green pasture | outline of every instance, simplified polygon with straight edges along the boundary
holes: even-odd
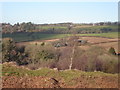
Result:
[[[19,33],[7,34],[3,34],[2,37],[5,38],[9,38],[7,37],[12,38],[17,42],[27,41],[42,40],[53,39],[57,39],[67,37],[72,35],[74,34],[41,34],[38,32],[39,33],[35,32],[33,33],[27,32],[29,33]],[[114,38],[118,38],[118,34],[120,34],[120,33],[116,32],[111,32],[109,33],[105,33],[91,34],[76,34],[79,36],[96,36],[101,37]]]

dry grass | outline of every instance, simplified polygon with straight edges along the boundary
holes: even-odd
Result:
[[[118,39],[116,38],[112,39],[99,37],[89,37],[85,36],[87,37],[81,37],[81,39],[86,40],[90,43],[98,43],[105,42],[114,41],[118,41]]]

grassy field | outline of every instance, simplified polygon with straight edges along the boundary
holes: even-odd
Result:
[[[27,41],[41,40],[52,39],[62,38],[65,37],[73,35],[71,34],[41,34],[36,32],[34,33],[19,33],[7,34],[3,34],[3,38],[9,37],[13,38],[16,42]],[[76,34],[79,36],[96,36],[103,37],[114,38],[118,38],[118,32],[111,32],[109,33],[92,34]]]
[[[3,38],[9,37],[14,39],[16,42],[27,41],[41,40],[53,39],[58,38],[62,38],[69,35],[65,34],[44,34],[34,33],[30,35],[28,34],[30,33],[17,33],[15,34],[9,34],[3,35]]]
[[[105,25],[101,26],[97,26],[87,25],[79,25],[72,27],[75,29],[79,29],[84,30],[82,29],[87,30],[99,30],[103,28],[109,28],[113,30],[116,29],[118,29],[117,25],[107,25],[103,26]],[[68,26],[40,26],[37,28],[45,30],[51,29],[55,28],[53,29],[60,29],[67,30],[68,28]]]
[[[80,34],[80,36],[96,36],[103,37],[114,38],[118,38],[118,34],[120,34],[120,33],[116,32],[109,32],[111,33],[106,33],[94,34]]]

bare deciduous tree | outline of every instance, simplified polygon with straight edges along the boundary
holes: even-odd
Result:
[[[70,36],[69,42],[72,49],[72,51],[70,61],[69,69],[71,70],[72,69],[73,61],[75,53],[75,49],[76,49],[78,43],[78,39],[79,37],[74,34],[71,38]]]

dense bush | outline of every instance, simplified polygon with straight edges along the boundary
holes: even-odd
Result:
[[[5,62],[16,61],[18,65],[19,65],[27,64],[27,60],[26,57],[27,59],[27,55],[28,54],[24,53],[24,49],[25,47],[24,46],[20,47],[17,47],[14,42],[11,38],[5,38],[4,40],[3,38],[2,47],[2,62],[4,63]]]
[[[59,59],[59,55],[60,57],[59,51],[54,48],[54,47],[50,45],[47,45],[43,44],[45,45],[41,45],[33,46],[35,45],[30,45],[26,47],[25,52],[28,53],[29,61],[28,63],[32,65],[28,66],[31,67],[29,66],[34,67],[35,65],[35,68],[37,64],[39,67],[47,67],[54,68],[56,65],[56,63]]]
[[[2,62],[14,61],[16,59],[15,55],[16,57],[16,51],[15,50],[16,48],[14,43],[12,39],[10,38],[5,38],[4,40],[3,38],[2,47],[2,56],[3,54],[2,58]]]
[[[109,53],[114,54],[112,55],[116,55],[115,49],[112,47],[109,49]]]

